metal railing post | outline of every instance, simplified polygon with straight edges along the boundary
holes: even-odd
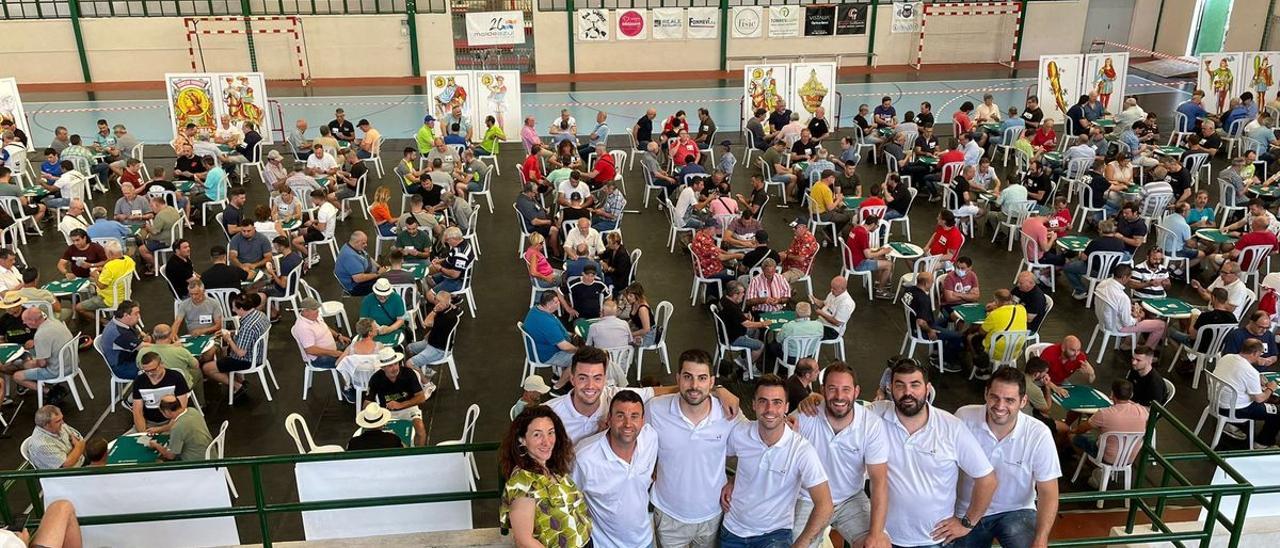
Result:
[[[406,0],[406,24],[409,41],[409,46],[411,61],[411,68],[413,76],[417,77],[421,76],[420,59],[420,55],[418,49],[418,40],[416,30],[416,0]]]
[[[568,41],[567,46],[568,55],[569,73],[572,74],[576,73],[575,35],[575,24],[574,17],[575,5],[574,0],[566,0],[567,31],[567,37]]]
[[[254,490],[254,499],[264,547],[268,547],[272,546],[270,527],[268,519],[268,514],[265,510],[265,496],[262,486],[260,464],[255,463],[250,465],[252,478],[252,486]]]
[[[250,62],[251,67],[254,72],[258,72],[258,66],[256,58],[255,44],[252,25],[251,21],[252,11],[250,0],[240,0],[241,15],[243,19],[243,24],[245,31]]]
[[[879,0],[871,0],[869,9],[870,13],[870,21],[868,33],[867,66],[872,66],[875,52],[875,45],[877,26]]]
[[[92,81],[90,69],[87,58],[83,36],[80,24],[81,13],[79,0],[68,0],[69,17],[72,28],[75,41],[83,79],[85,83],[91,83]]]
[[[721,18],[720,31],[720,55],[719,70],[723,71],[727,70],[727,45],[729,30],[729,26],[731,23],[729,16],[729,5],[728,0],[719,0],[720,14]]]

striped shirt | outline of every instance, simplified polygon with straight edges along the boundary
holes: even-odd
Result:
[[[791,287],[786,278],[779,274],[776,274],[770,278],[762,274],[751,278],[747,291],[747,300],[771,297],[780,298],[785,301],[791,298]],[[753,306],[756,311],[778,311],[784,308],[785,304],[769,305],[764,303]]]

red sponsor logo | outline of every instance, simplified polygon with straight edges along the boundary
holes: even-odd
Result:
[[[645,23],[643,15],[636,11],[624,11],[619,15],[618,22],[619,32],[625,36],[632,37],[640,35],[644,31]]]

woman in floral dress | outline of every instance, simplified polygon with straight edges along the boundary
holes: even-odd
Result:
[[[559,417],[547,406],[537,405],[527,408],[516,417],[504,439],[500,451],[500,462],[504,476],[508,478],[500,506],[500,524],[509,529],[518,548],[542,547],[551,548],[583,548],[591,545],[590,537],[592,526],[583,495],[570,477],[573,458],[572,443]]]

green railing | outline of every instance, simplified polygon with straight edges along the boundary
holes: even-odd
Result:
[[[43,508],[39,479],[49,478],[145,472],[218,468],[241,469],[248,468],[252,479],[252,504],[234,505],[230,507],[84,517],[78,519],[82,526],[221,517],[256,516],[264,546],[272,546],[273,540],[269,519],[276,514],[410,504],[497,499],[502,495],[499,489],[427,494],[388,496],[309,502],[269,502],[262,480],[264,467],[313,462],[439,454],[496,452],[499,446],[496,442],[470,444],[300,455],[281,455],[231,458],[194,462],[180,462],[50,470],[22,469],[0,473],[0,517],[12,524],[11,491],[24,485],[34,509],[26,527],[37,528]],[[499,478],[498,485],[505,483]]]
[[[1129,501],[1124,537],[1096,537],[1053,540],[1050,546],[1061,547],[1112,545],[1131,543],[1166,542],[1185,548],[1191,540],[1206,548],[1220,524],[1229,534],[1228,548],[1237,548],[1250,498],[1255,494],[1280,493],[1280,486],[1253,486],[1225,459],[1240,456],[1280,456],[1280,450],[1260,451],[1215,452],[1161,405],[1153,404],[1143,447],[1137,456],[1133,489],[1062,494],[1061,505],[1081,506],[1102,501]],[[35,510],[27,526],[36,527],[42,506],[38,479],[44,478],[222,467],[242,470],[247,467],[252,478],[252,504],[220,508],[87,517],[80,519],[81,525],[94,525],[217,517],[256,516],[264,545],[271,546],[270,517],[277,514],[380,506],[500,498],[500,489],[447,493],[377,497],[311,502],[269,502],[262,481],[264,467],[311,462],[465,452],[477,453],[496,451],[498,443],[482,443],[467,445],[337,453],[226,458],[214,461],[51,470],[22,469],[0,473],[0,517],[12,523],[11,491],[24,485]],[[1174,531],[1165,519],[1165,512],[1173,501],[1203,509],[1209,517],[1199,530]],[[1199,466],[1201,475],[1205,464],[1220,468],[1232,482],[1218,485],[1196,484],[1178,465]],[[1164,455],[1150,445],[1159,424],[1168,444],[1174,436],[1187,440],[1196,451]],[[1220,511],[1224,497],[1240,497],[1233,516]],[[1138,532],[1140,515],[1151,524],[1152,532]],[[500,477],[495,485],[503,485]]]

